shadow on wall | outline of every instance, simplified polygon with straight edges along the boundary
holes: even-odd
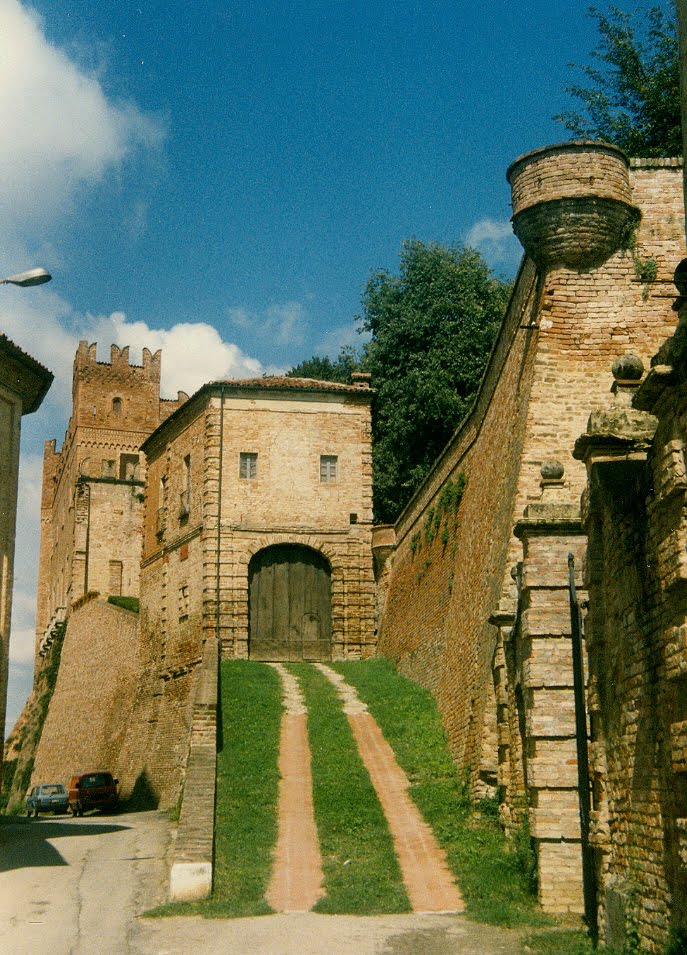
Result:
[[[159,799],[149,779],[147,772],[144,770],[139,773],[130,796],[125,800],[124,805],[128,811],[141,811],[155,809],[158,807]]]

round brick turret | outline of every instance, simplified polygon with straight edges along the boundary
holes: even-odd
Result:
[[[639,221],[639,211],[633,206],[629,174],[629,161],[621,150],[610,144],[585,141],[577,141],[541,148],[520,157],[513,162],[506,173],[512,189],[513,228],[528,254],[542,268],[562,267],[586,272],[600,265],[612,254],[627,243],[633,224]]]

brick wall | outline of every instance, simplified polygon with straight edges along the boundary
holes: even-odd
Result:
[[[109,363],[96,360],[96,345],[81,341],[75,356],[72,387],[73,401],[72,415],[59,453],[53,440],[45,443],[41,511],[41,539],[36,626],[37,667],[40,663],[38,652],[45,633],[57,612],[69,614],[70,605],[88,591],[138,596],[145,460],[138,450],[145,439],[187,396],[180,392],[176,401],[159,400],[161,356],[143,348],[142,366],[129,364],[129,347],[111,346]]]
[[[120,755],[128,728],[139,676],[137,614],[111,605],[99,598],[85,603],[72,613],[65,635],[57,681],[36,753],[31,785],[55,781],[68,785],[70,777],[74,773],[95,770],[109,770],[118,776],[121,770]],[[120,776],[122,794],[128,795],[130,788],[127,779]]]
[[[611,382],[610,367],[615,358],[632,350],[647,361],[675,327],[671,273],[684,250],[680,163],[675,160],[639,161],[629,163],[629,201],[643,213],[629,248],[619,248],[601,264],[583,271],[560,266],[542,270],[527,258],[520,274],[477,403],[396,525],[397,546],[387,573],[380,651],[399,660],[400,668],[430,688],[437,698],[458,765],[470,768],[477,795],[496,764],[496,753],[482,751],[483,745],[503,747],[502,756],[512,764],[512,804],[503,810],[518,815],[523,797],[521,726],[514,703],[516,660],[508,667],[503,644],[497,664],[497,698],[488,705],[488,691],[497,641],[499,612],[513,619],[516,593],[510,569],[523,558],[522,546],[512,531],[528,505],[541,499],[541,463],[558,459],[566,468],[560,500],[577,505],[586,482],[585,469],[572,456],[573,445],[592,411],[606,403]],[[429,541],[425,532],[429,515],[436,512],[443,486],[462,471],[468,479],[456,524],[449,527],[447,544],[442,524]],[[640,281],[636,263],[653,259],[657,265],[655,282]],[[500,697],[503,710],[496,735],[488,730],[487,706],[497,706]]]
[[[191,698],[205,642],[219,638],[224,656],[249,656],[249,570],[252,557],[273,544],[298,544],[323,554],[331,570],[332,655],[336,658],[370,655],[374,650],[374,583],[371,538],[370,390],[365,387],[267,379],[256,382],[206,386],[144,444],[148,465],[141,587],[141,637],[150,672],[140,691],[134,721],[146,724],[127,754],[132,773],[145,772],[163,805],[175,801],[183,774],[192,719]],[[329,484],[320,481],[320,455],[337,456],[337,479]],[[240,453],[257,454],[257,475],[253,478],[241,477]]]
[[[586,626],[590,675],[589,702],[592,734],[591,767],[594,791],[593,838],[597,850],[601,936],[613,950],[619,950],[635,930],[645,951],[661,953],[671,927],[687,928],[687,766],[683,758],[683,734],[687,712],[687,581],[685,504],[687,492],[684,424],[687,406],[683,397],[679,330],[677,349],[669,342],[663,356],[672,356],[677,367],[660,366],[651,372],[635,398],[635,404],[658,418],[629,409],[622,414],[603,412],[590,421],[588,432],[578,444],[578,453],[587,463],[589,478],[584,521],[588,536],[587,583],[590,604]]]

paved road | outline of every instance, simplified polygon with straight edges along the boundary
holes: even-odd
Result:
[[[198,918],[143,919],[136,916],[166,898],[168,875],[169,826],[165,815],[152,812],[108,817],[92,815],[79,819],[46,817],[35,820],[0,817],[0,952],[4,955],[230,955],[518,955],[522,950],[521,933],[478,925],[456,915],[408,915],[371,917],[335,916],[299,913],[235,920],[206,920]]]
[[[165,899],[167,872],[168,823],[164,814],[152,813],[121,814],[109,816],[91,815],[78,819],[44,816],[36,820],[0,818],[0,951],[5,955],[105,955],[136,952],[136,915]]]

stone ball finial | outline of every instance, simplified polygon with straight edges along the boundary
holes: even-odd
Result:
[[[612,373],[615,380],[634,381],[640,381],[644,371],[644,366],[640,357],[630,352],[615,359],[612,366]]]
[[[556,460],[545,462],[541,465],[540,472],[541,476],[544,481],[559,481],[563,478],[564,472],[564,465]]]

